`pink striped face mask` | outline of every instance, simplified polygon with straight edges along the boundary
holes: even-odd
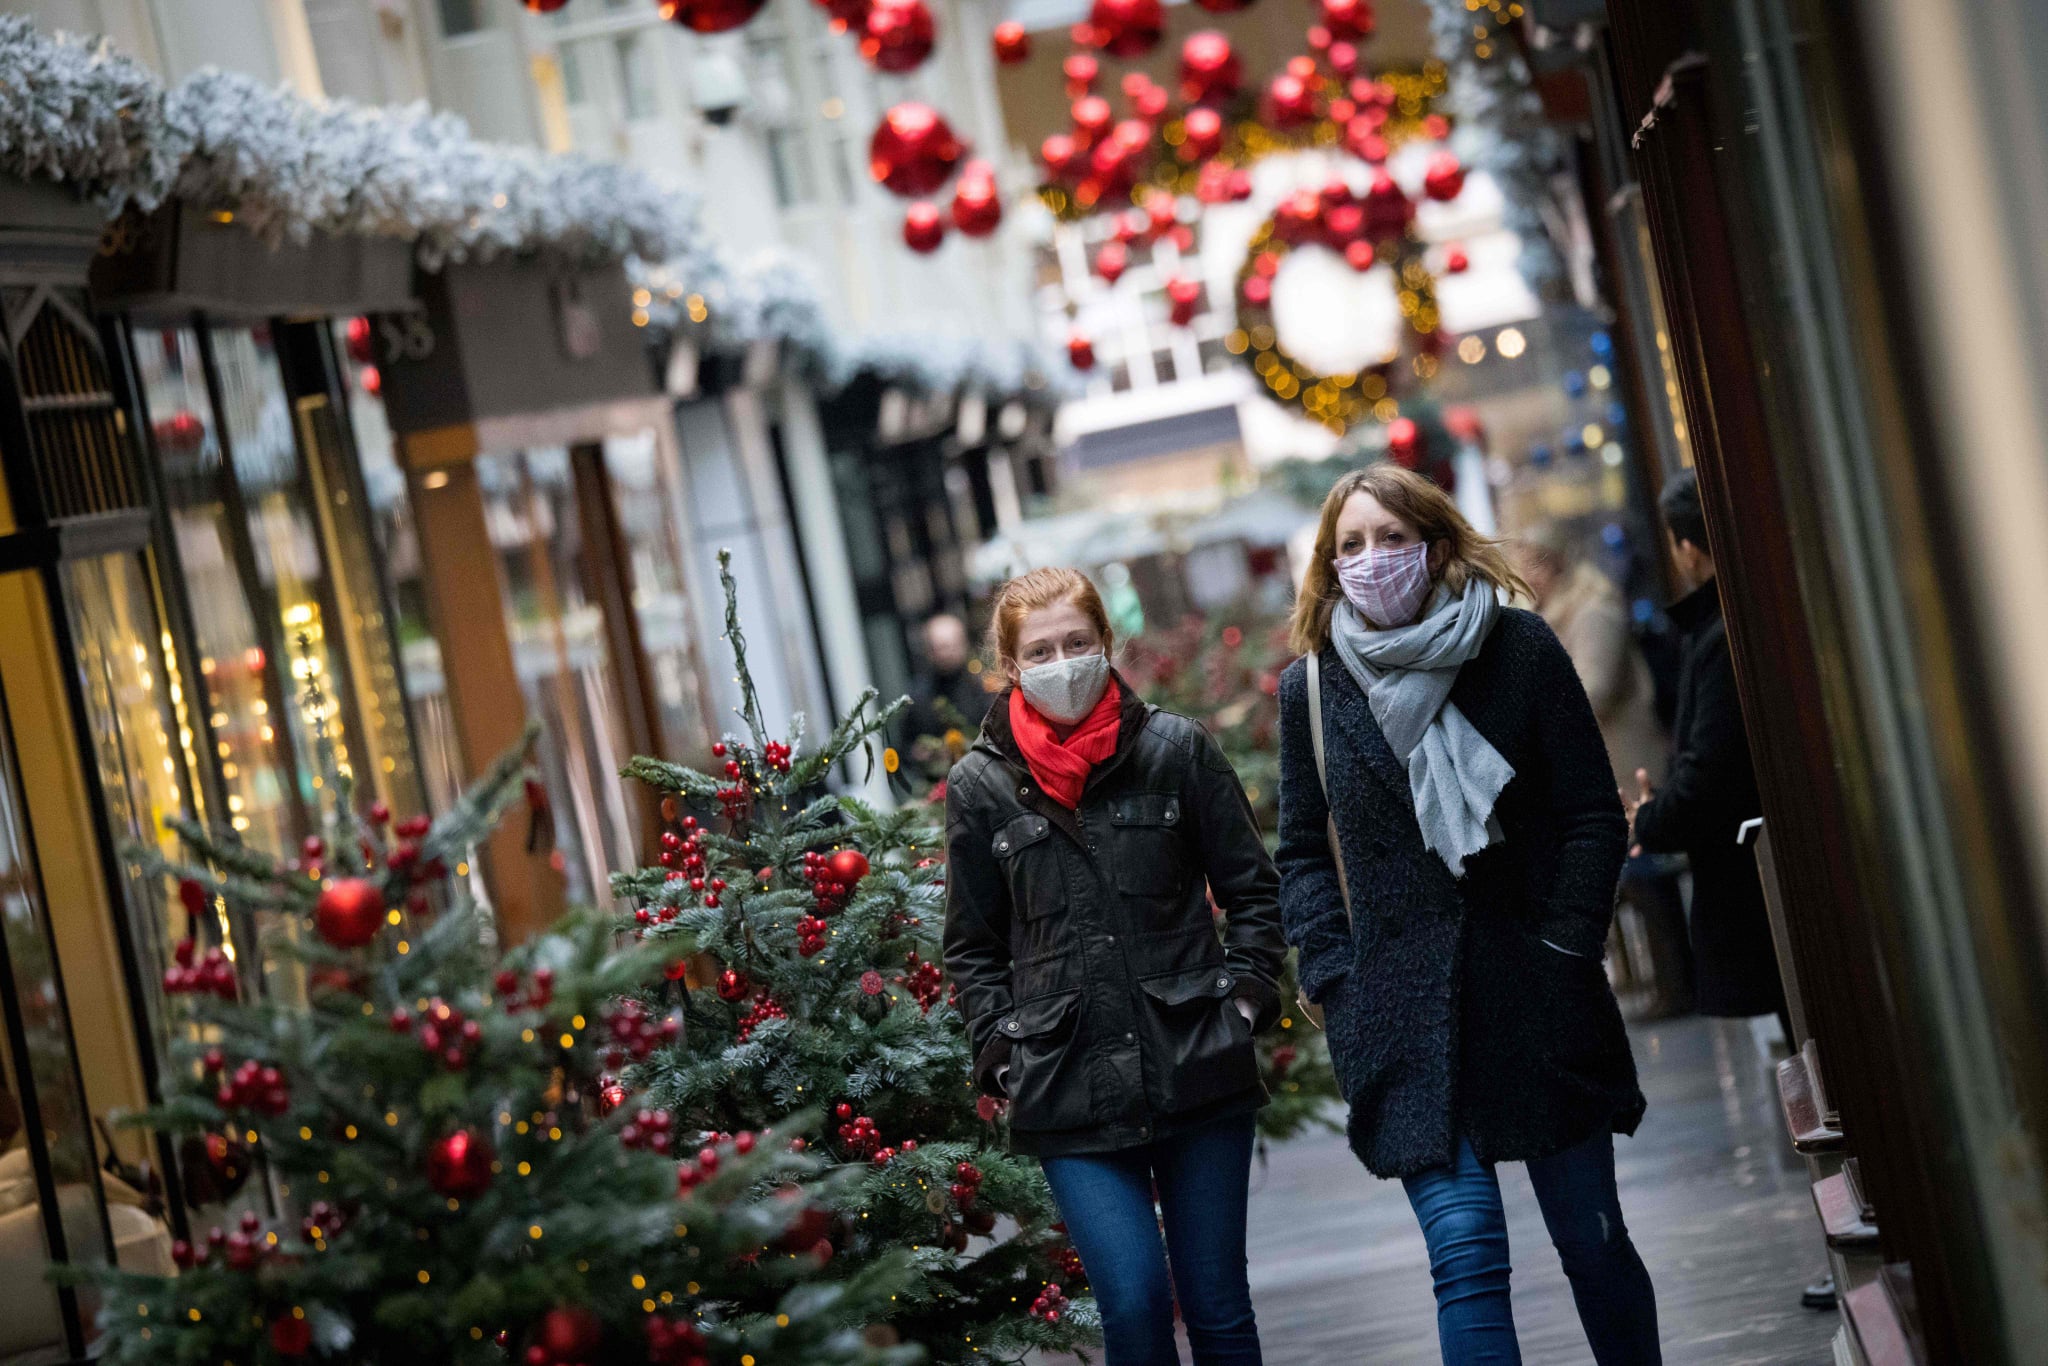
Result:
[[[1376,629],[1390,629],[1411,624],[1432,590],[1427,561],[1428,543],[1419,543],[1388,549],[1375,549],[1332,560],[1332,566],[1347,598]]]

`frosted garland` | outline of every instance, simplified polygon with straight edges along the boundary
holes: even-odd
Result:
[[[1503,32],[1494,43],[1495,55],[1482,60],[1472,51],[1473,12],[1463,0],[1429,0],[1435,50],[1450,72],[1446,101],[1459,116],[1452,144],[1465,164],[1488,171],[1501,186],[1507,206],[1505,221],[1522,241],[1521,271],[1536,291],[1563,278],[1562,261],[1549,235],[1540,206],[1551,194],[1551,178],[1565,163],[1565,144],[1546,119],[1520,48]]]
[[[152,209],[166,196],[187,148],[164,124],[164,92],[153,74],[136,62],[114,53],[106,42],[67,35],[45,38],[25,16],[0,16],[0,167],[19,178],[58,181],[114,212],[131,201]]]

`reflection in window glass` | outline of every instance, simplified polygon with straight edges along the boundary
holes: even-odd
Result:
[[[602,609],[589,587],[595,569],[585,545],[569,451],[556,447],[504,455],[478,456],[474,464],[499,569],[501,595],[515,666],[530,714],[544,723],[538,753],[553,808],[556,844],[570,900],[609,904],[608,873],[636,866],[635,825],[618,772],[630,753],[616,702],[617,690]]]
[[[653,431],[635,437],[607,439],[603,450],[618,526],[627,556],[636,622],[652,685],[664,757],[682,758],[707,748],[711,740],[703,675],[694,642],[696,636],[681,547],[675,538],[671,480]]]
[[[288,699],[273,671],[270,647],[247,596],[215,417],[204,385],[197,340],[191,329],[136,330],[133,346],[200,656],[197,667],[228,807],[228,823],[252,845],[278,851],[296,846],[304,827],[286,737],[278,730]]]

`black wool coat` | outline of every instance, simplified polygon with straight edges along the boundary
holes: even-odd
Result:
[[[1255,1109],[1266,1101],[1252,1039],[1279,1014],[1278,982],[1286,950],[1277,907],[1278,878],[1235,772],[1199,722],[1147,705],[1120,679],[1124,701],[1115,753],[1090,773],[1077,810],[1064,807],[1041,791],[1010,732],[1008,692],[995,698],[976,743],[950,773],[947,792],[948,901],[943,953],[975,1051],[974,1078],[984,1093],[1009,1097],[1012,1150],[1042,1156],[1115,1150],[1148,1144],[1230,1113]],[[1232,1002],[1241,997],[1255,1009],[1251,1026]],[[1224,916],[1219,937],[1211,897]]]
[[[1450,699],[1515,770],[1494,811],[1505,837],[1469,859],[1459,879],[1423,843],[1406,774],[1333,647],[1319,661],[1329,793],[1318,780],[1309,727],[1306,662],[1298,659],[1281,676],[1280,904],[1304,991],[1323,1006],[1337,1079],[1350,1110],[1351,1148],[1375,1175],[1400,1178],[1450,1163],[1462,1136],[1485,1163],[1551,1156],[1601,1131],[1633,1133],[1645,1109],[1622,1020],[1602,963],[1624,853],[1627,827],[1595,716],[1564,648],[1538,615],[1507,609],[1478,655],[1463,666]],[[1333,813],[1353,908],[1348,926],[1326,827]]]
[[[1698,1010],[1710,1016],[1741,1017],[1772,1013],[1784,1007],[1783,988],[1753,846],[1736,843],[1741,825],[1760,814],[1761,806],[1716,585],[1710,581],[1669,609],[1682,641],[1673,755],[1663,787],[1636,815],[1636,840],[1646,851],[1686,853],[1693,877],[1691,924]]]

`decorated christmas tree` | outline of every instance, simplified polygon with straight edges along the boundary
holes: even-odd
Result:
[[[152,1127],[197,1140],[186,1189],[198,1204],[222,1194],[209,1177],[253,1170],[272,1198],[173,1250],[176,1277],[83,1271],[101,1294],[100,1360],[116,1363],[505,1363],[653,1362],[665,1366],[803,1366],[884,1359],[861,1335],[906,1281],[908,1253],[816,1280],[821,1198],[837,1189],[785,1133],[735,1124],[712,1136],[663,1111],[625,1106],[600,1080],[603,1053],[676,1039],[680,1015],[640,1004],[668,961],[658,945],[626,947],[609,922],[577,917],[501,957],[484,947],[481,913],[461,902],[434,913],[432,901],[461,892],[447,877],[523,790],[524,758],[510,755],[440,819],[392,822],[381,805],[355,812],[346,777],[327,766],[327,829],[286,862],[185,821],[174,823],[192,858],[174,866],[143,850],[133,856],[177,881],[189,928],[164,979],[179,1033],[166,1103],[143,1119]],[[250,993],[246,980],[263,959],[304,964],[312,992],[304,1002]],[[241,972],[216,931],[227,908],[254,914],[260,942],[236,944]],[[809,1127],[800,1105],[786,1114],[791,1131]]]
[[[1289,659],[1285,624],[1259,620],[1251,613],[1195,616],[1139,637],[1124,650],[1123,671],[1150,702],[1202,721],[1236,770],[1268,841],[1278,837],[1278,675]],[[1323,1035],[1298,1011],[1293,956],[1290,952],[1280,988],[1284,1009],[1278,1026],[1257,1039],[1262,1076],[1272,1101],[1258,1115],[1262,1138],[1280,1140],[1314,1126],[1337,1127],[1336,1082]]]
[[[971,1087],[969,1038],[938,963],[945,886],[941,834],[929,807],[883,812],[822,789],[833,767],[871,755],[897,708],[875,710],[867,693],[813,751],[803,751],[801,719],[785,737],[770,732],[757,704],[728,573],[725,628],[740,688],[743,733],[726,736],[713,751],[725,765],[717,775],[654,759],[636,759],[628,773],[658,790],[665,826],[658,866],[613,879],[632,926],[671,962],[672,992],[648,999],[647,1010],[679,1000],[684,1029],[646,1052],[615,1051],[629,1104],[664,1108],[678,1125],[715,1130],[793,1127],[842,1180],[818,1194],[834,1213],[813,1251],[828,1276],[861,1279],[872,1266],[908,1256],[915,1275],[890,1304],[888,1328],[938,1363],[1020,1360],[1031,1347],[1070,1351],[1095,1337],[1097,1319],[1037,1163],[1004,1152],[1002,1108]]]

